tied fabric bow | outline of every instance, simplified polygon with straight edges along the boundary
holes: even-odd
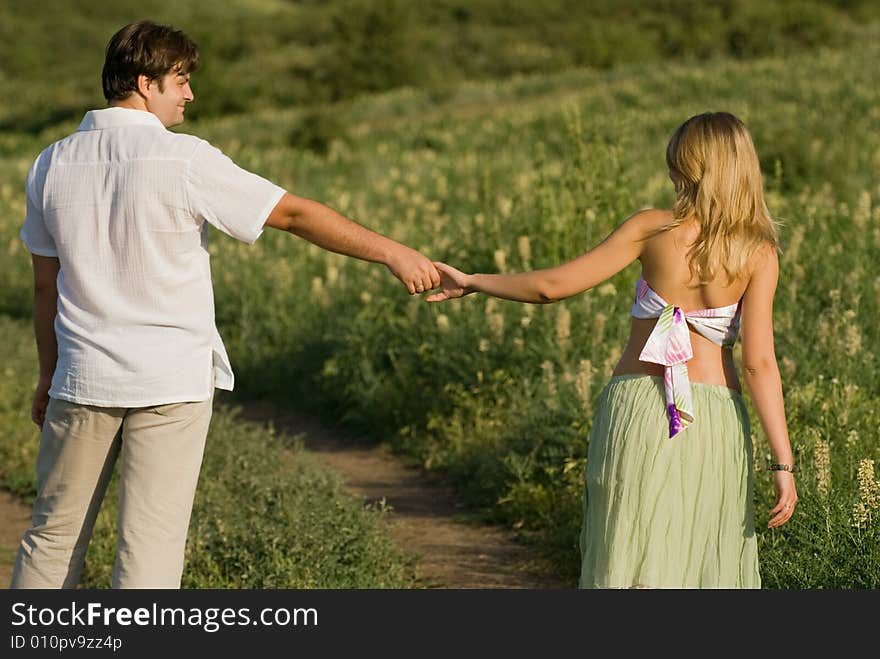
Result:
[[[686,362],[693,357],[693,350],[684,313],[680,307],[666,304],[639,357],[641,361],[656,363],[664,366],[664,374],[666,405],[669,422],[669,438],[673,437],[687,428],[694,418],[691,390]]]

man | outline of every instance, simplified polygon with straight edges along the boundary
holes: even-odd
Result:
[[[179,30],[144,21],[123,27],[109,42],[101,81],[110,108],[88,112],[76,132],[48,147],[37,158],[27,177],[27,216],[20,236],[32,254],[35,284],[34,317],[40,372],[32,407],[32,419],[42,429],[32,527],[24,534],[15,564],[12,587],[31,588],[75,587],[78,583],[93,525],[115,463],[120,456],[119,541],[112,586],[179,588],[188,525],[210,417],[214,387],[232,390],[234,377],[215,323],[207,241],[208,223],[240,240],[253,244],[266,226],[295,234],[329,250],[386,265],[413,295],[439,286],[439,274],[427,257],[363,227],[319,203],[291,195],[269,181],[240,168],[204,140],[166,130],[182,122],[186,106],[194,98],[189,79],[200,59],[196,45]]]

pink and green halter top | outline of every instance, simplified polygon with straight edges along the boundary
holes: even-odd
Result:
[[[720,347],[728,348],[734,345],[739,331],[742,301],[724,307],[684,312],[680,307],[669,304],[640,276],[636,284],[632,316],[639,319],[659,318],[640,355],[639,360],[664,365],[664,382],[670,438],[682,431],[694,420],[694,414],[687,363],[693,356],[688,324],[697,332]]]

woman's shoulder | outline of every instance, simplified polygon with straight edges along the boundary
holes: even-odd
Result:
[[[635,212],[627,218],[627,221],[633,221],[649,227],[661,227],[674,221],[673,211],[668,209],[644,208]]]
[[[757,276],[769,274],[777,278],[779,265],[778,257],[779,251],[778,246],[765,240],[752,248],[748,261],[749,264],[747,276],[747,281],[750,282]]]
[[[625,219],[621,226],[625,226],[633,233],[637,235],[644,240],[651,238],[675,220],[671,210],[649,208],[645,208],[637,211]]]
[[[679,224],[671,210],[651,208],[646,208],[638,211],[629,217],[627,221],[633,224],[632,232],[642,244],[641,253],[643,257],[652,254],[659,254],[668,253],[670,248],[669,241],[672,233],[676,231]]]

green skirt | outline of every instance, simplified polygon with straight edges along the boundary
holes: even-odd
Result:
[[[643,375],[613,376],[598,398],[597,409],[590,434],[585,478],[584,519],[580,540],[582,564],[579,584],[583,588],[760,588],[760,579],[754,523],[754,466],[748,414],[741,394],[724,386],[691,383],[696,421],[674,438],[669,438],[662,377]]]

